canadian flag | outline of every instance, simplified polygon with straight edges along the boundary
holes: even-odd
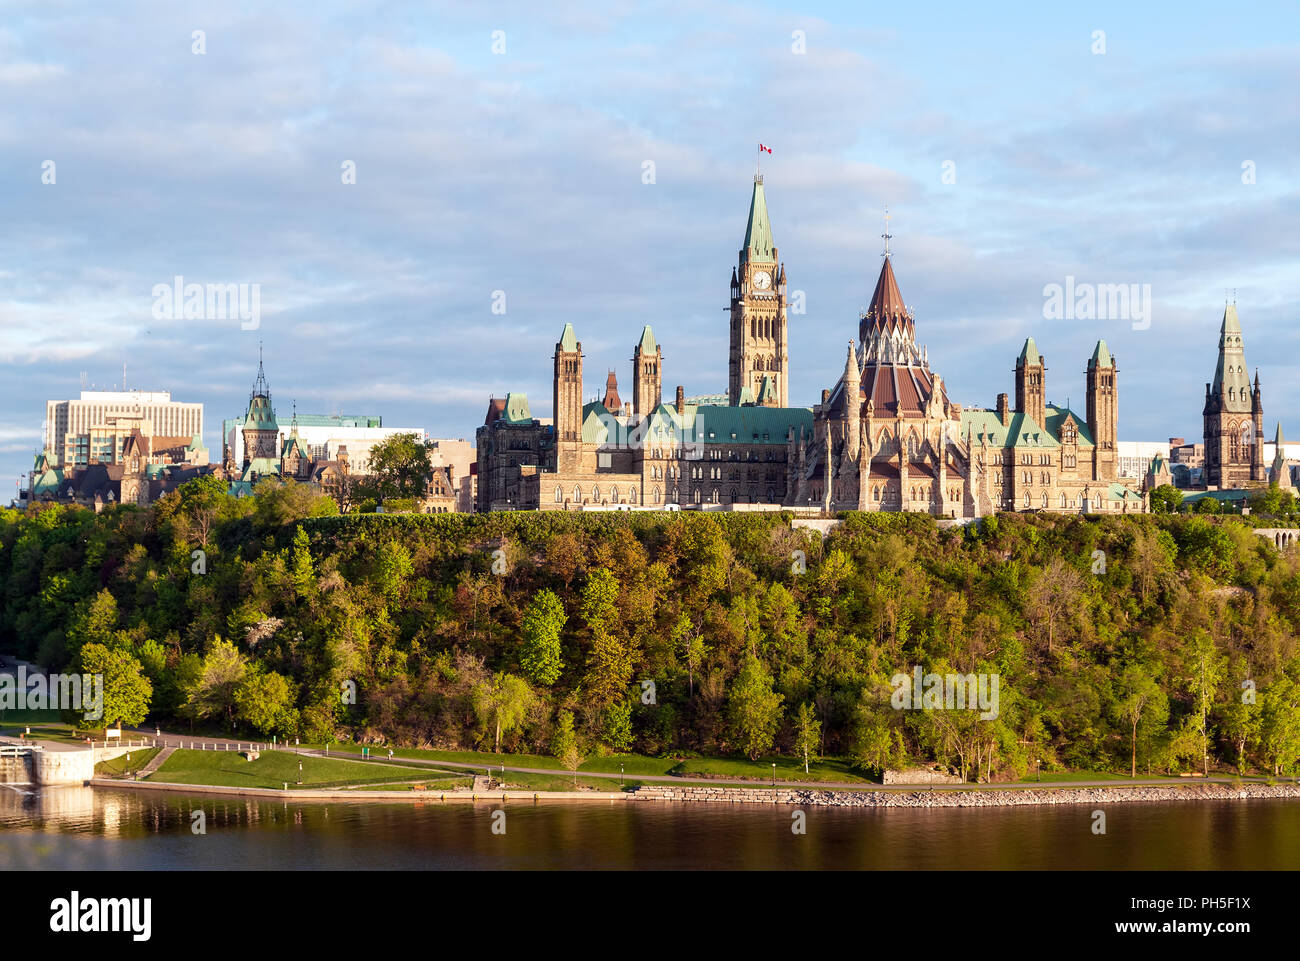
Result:
[[[764,145],[760,142],[758,145],[760,151],[764,151],[770,154],[772,153],[772,149]]]

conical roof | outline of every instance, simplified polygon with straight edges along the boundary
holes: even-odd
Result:
[[[873,328],[905,327],[911,334],[913,322],[911,315],[904,303],[892,266],[890,258],[886,255],[870,303],[862,319],[863,333],[862,340],[866,339],[865,330]]]
[[[754,182],[745,236],[744,247],[753,258],[760,260],[775,260],[775,247],[768,214],[762,179],[760,175],[756,175]]]

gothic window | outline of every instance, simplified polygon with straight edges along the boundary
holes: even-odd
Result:
[[[659,504],[662,503],[662,497],[661,493],[660,488],[656,485],[653,490],[653,499],[655,504]]]
[[[878,502],[880,501],[880,488],[877,486],[872,488],[873,494],[873,499]]]
[[[634,503],[636,502],[637,494],[635,486],[632,486],[629,491],[629,500]]]
[[[1048,496],[1045,492],[1042,496],[1042,506],[1045,510],[1048,506]]]
[[[574,503],[580,503],[582,499],[581,488],[576,484],[573,490],[573,497],[572,499]]]
[[[592,498],[593,502],[599,502],[600,498],[600,491],[598,486],[593,486],[592,491]]]
[[[1024,506],[1028,508],[1031,506],[1031,497],[1029,492],[1026,492],[1024,496]]]
[[[1061,509],[1065,509],[1067,506],[1067,496],[1065,493],[1061,493],[1059,500]]]
[[[554,492],[554,498],[556,503],[562,503],[563,499],[563,494],[561,486],[557,485]]]
[[[1023,482],[1028,485],[1028,484],[1032,484],[1032,472],[1027,470],[1023,472]]]
[[[756,339],[757,335],[757,323],[755,319],[751,319],[751,337]]]
[[[610,500],[614,503],[618,503],[618,489],[616,485],[611,487],[610,494]]]

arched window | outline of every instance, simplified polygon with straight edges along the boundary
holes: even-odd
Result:
[[[563,499],[563,493],[561,485],[556,485],[554,493],[554,498],[556,503],[562,503]]]
[[[635,486],[632,486],[629,491],[629,500],[635,504],[637,497],[637,492]]]
[[[876,486],[872,488],[873,498],[876,502],[880,502],[880,487]]]
[[[1042,506],[1045,510],[1048,506],[1048,494],[1044,493],[1042,496]]]
[[[582,495],[580,487],[576,484],[573,490],[573,495],[572,499],[574,503],[580,503],[582,499]]]
[[[592,491],[592,498],[593,502],[599,502],[600,498],[600,490],[598,486],[593,486]]]
[[[1060,507],[1064,510],[1067,506],[1067,496],[1065,493],[1061,493],[1059,498],[1060,502]]]
[[[611,487],[610,494],[610,500],[614,503],[618,503],[618,489],[616,485]]]
[[[1031,507],[1031,497],[1029,492],[1026,492],[1024,496],[1024,507]]]

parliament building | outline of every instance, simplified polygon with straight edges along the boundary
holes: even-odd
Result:
[[[726,395],[688,399],[679,385],[672,403],[662,401],[664,353],[648,325],[633,348],[631,401],[621,400],[616,373],[609,371],[603,396],[584,401],[584,354],[575,329],[566,323],[553,352],[553,420],[533,418],[527,396],[516,392],[490,401],[484,424],[477,429],[477,510],[671,509],[916,511],[943,518],[974,518],[1002,510],[1139,512],[1147,509],[1142,493],[1117,477],[1118,368],[1104,341],[1099,341],[1083,369],[1087,411],[1078,412],[1047,401],[1047,362],[1031,337],[1014,364],[1015,404],[1001,393],[994,409],[966,408],[950,401],[925,347],[917,343],[914,313],[905,305],[887,249],[873,294],[845,354],[842,375],[813,408],[790,406],[786,270],[774,241],[761,174],[755,177],[744,239],[730,282],[728,387]]]

